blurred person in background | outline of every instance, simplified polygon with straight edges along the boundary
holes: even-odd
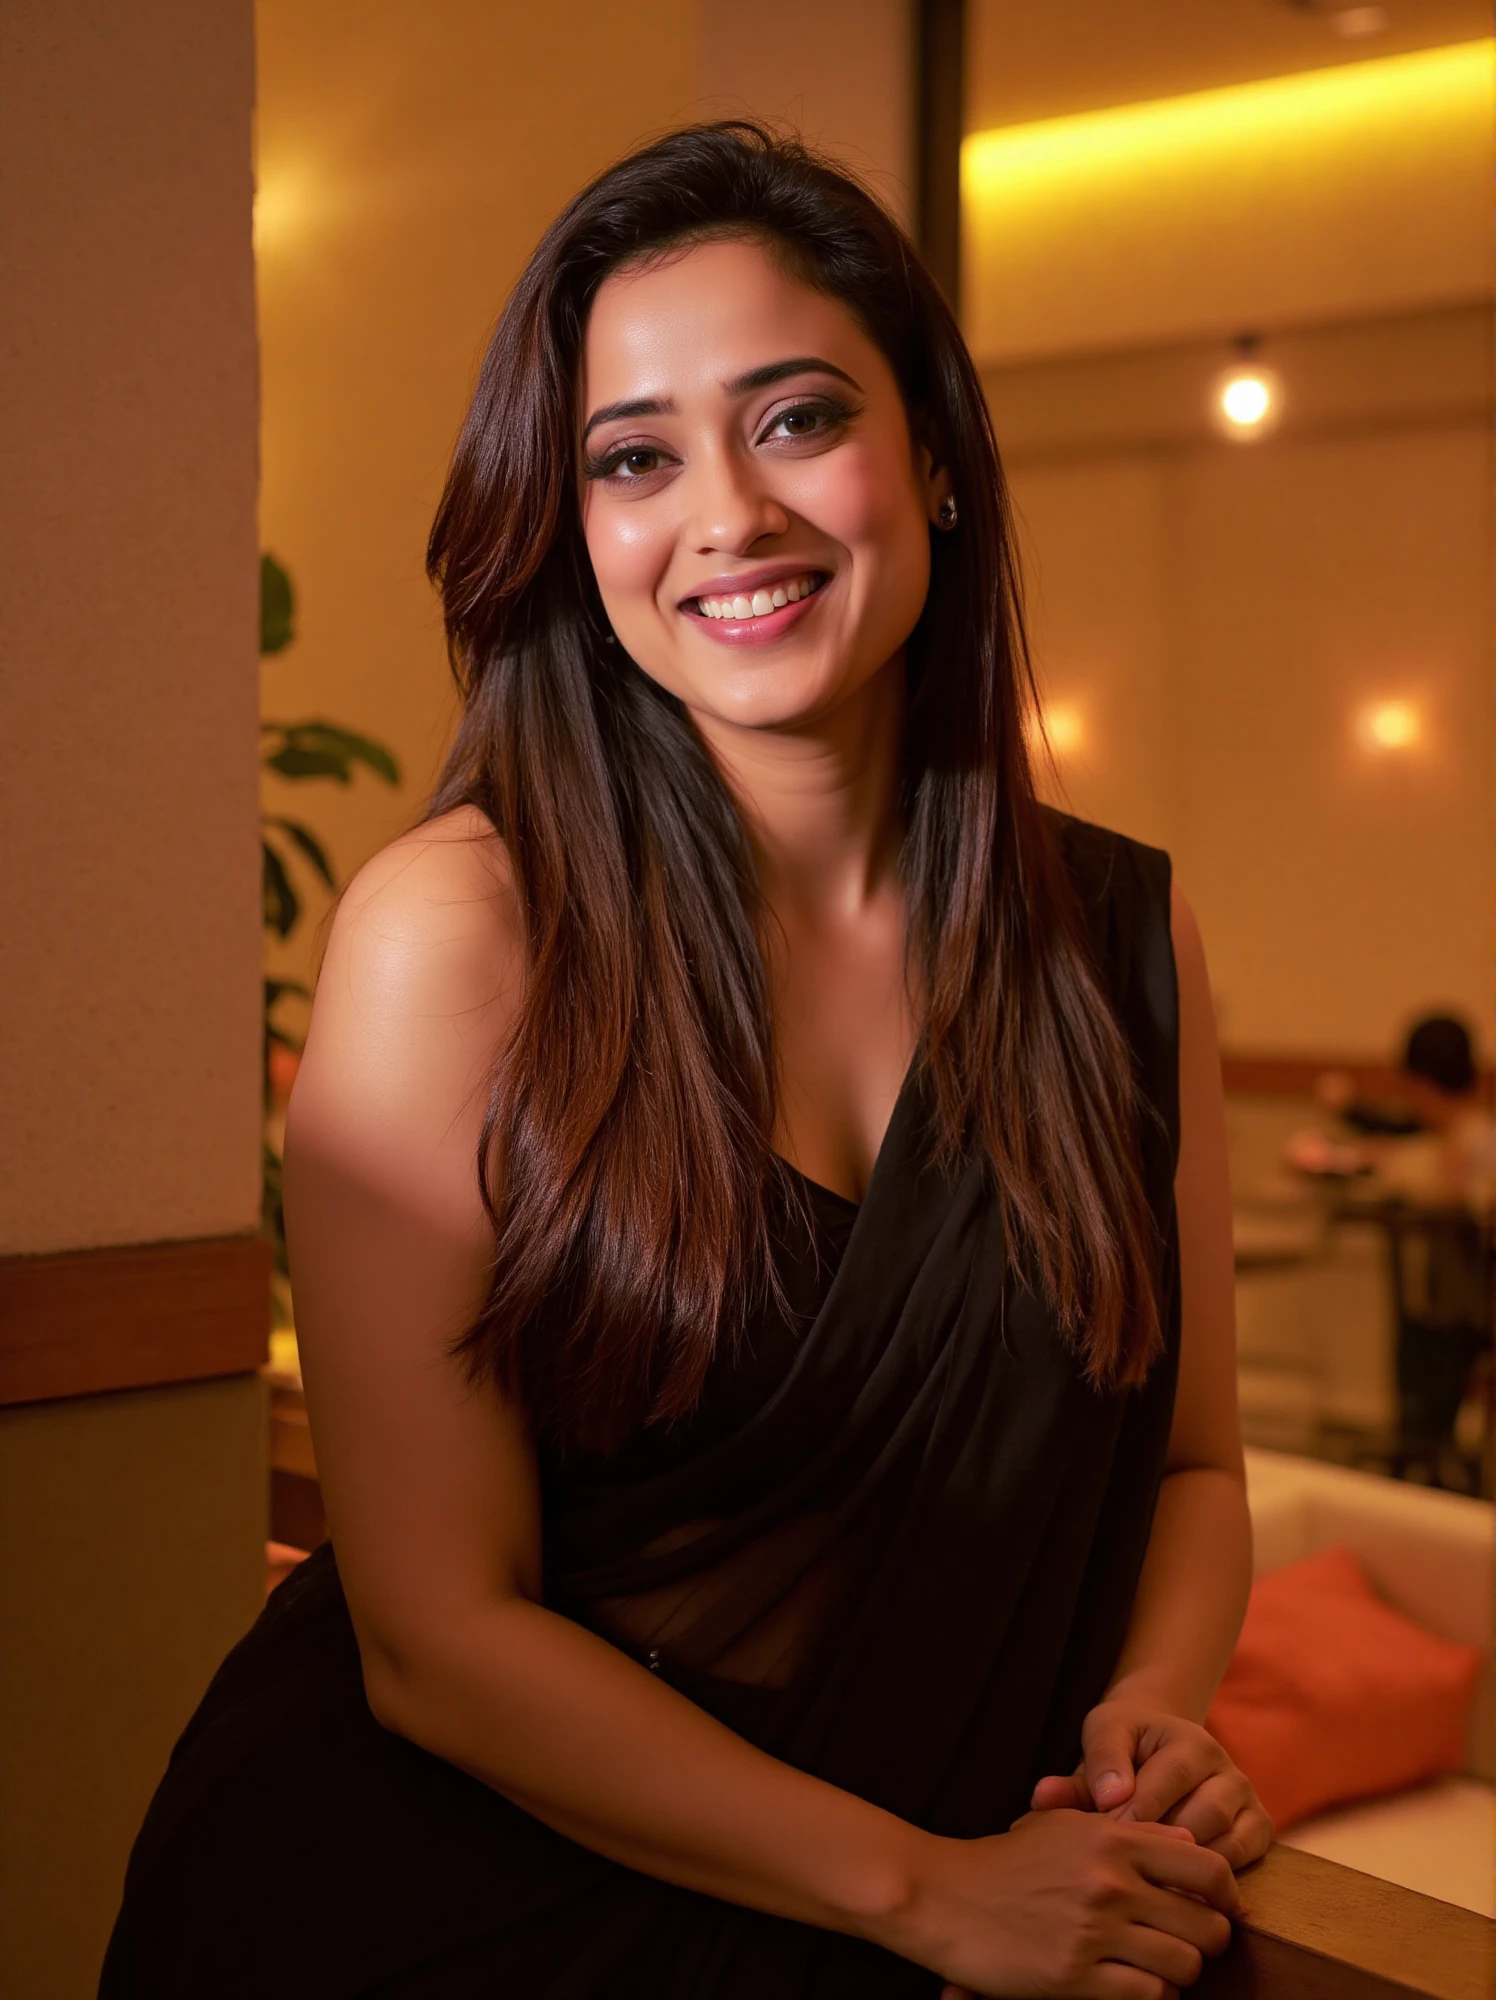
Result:
[[[1483,1096],[1471,1029],[1457,1017],[1440,1014],[1420,1018],[1407,1033],[1392,1102],[1358,1097],[1352,1077],[1333,1071],[1320,1078],[1315,1093],[1342,1124],[1337,1135],[1312,1127],[1292,1136],[1286,1157],[1297,1171],[1355,1191],[1348,1211],[1379,1220],[1388,1231],[1395,1323],[1401,1453],[1423,1465],[1437,1482],[1464,1487],[1468,1476],[1456,1444],[1457,1423],[1468,1399],[1478,1403],[1475,1426],[1490,1422],[1492,1318],[1491,1217],[1496,1191],[1496,1120]]]

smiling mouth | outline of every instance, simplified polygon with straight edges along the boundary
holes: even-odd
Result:
[[[740,622],[769,615],[814,594],[821,589],[828,579],[827,573],[811,570],[749,593],[730,596],[700,597],[686,601],[686,608],[693,614],[710,620]]]

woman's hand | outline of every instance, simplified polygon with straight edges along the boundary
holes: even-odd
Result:
[[[1082,1730],[1083,1760],[1071,1777],[1045,1777],[1036,1788],[1031,1803],[1036,1811],[1066,1809],[1095,1810],[1118,1821],[1158,1822],[1187,1829],[1199,1845],[1221,1855],[1236,1870],[1258,1859],[1272,1841],[1272,1825],[1245,1776],[1203,1726],[1143,1704],[1115,1699],[1090,1710]]]
[[[965,1996],[1011,1996],[1017,2000],[1162,2000],[1198,1980],[1205,1960],[1226,1949],[1238,1896],[1226,1861],[1198,1847],[1182,1828],[1120,1823],[1103,1816],[1060,1810],[1025,1815],[1008,1834],[976,1840],[937,1840],[910,1921],[920,1935],[895,1946],[946,1978],[945,2000],[965,2000]]]

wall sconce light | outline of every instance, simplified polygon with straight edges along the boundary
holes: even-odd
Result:
[[[1042,755],[1045,746],[1057,758],[1081,747],[1085,736],[1084,718],[1078,705],[1063,700],[1044,704],[1041,711],[1030,711],[1025,722],[1025,735],[1031,750]]]
[[[1238,442],[1251,442],[1271,432],[1278,422],[1283,402],[1282,385],[1275,371],[1256,360],[1257,336],[1243,334],[1236,343],[1238,360],[1215,380],[1212,393],[1212,417],[1220,432]]]
[[[1356,717],[1356,734],[1364,749],[1374,752],[1403,752],[1415,748],[1423,738],[1423,716],[1416,703],[1405,699],[1388,699],[1366,704]]]

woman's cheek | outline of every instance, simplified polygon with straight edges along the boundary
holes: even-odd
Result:
[[[584,519],[584,534],[595,578],[611,618],[621,627],[647,616],[653,605],[657,586],[668,558],[670,543],[652,523],[639,517],[642,510],[615,510],[602,503],[593,508]]]

